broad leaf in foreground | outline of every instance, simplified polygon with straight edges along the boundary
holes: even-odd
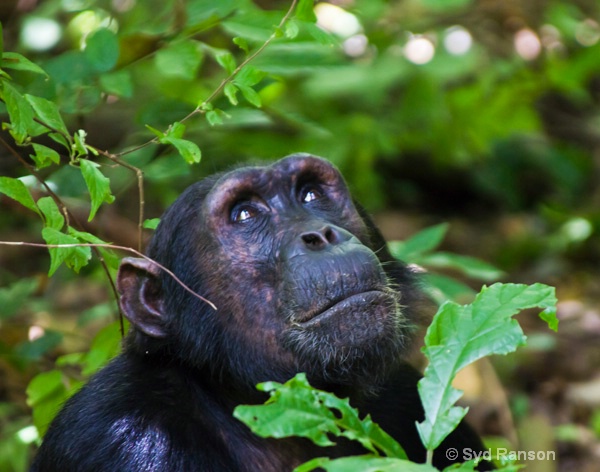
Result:
[[[492,354],[507,354],[525,343],[526,338],[516,320],[511,317],[523,309],[538,307],[544,310],[539,316],[546,321],[553,330],[557,329],[558,322],[556,318],[556,300],[554,288],[541,284],[528,285],[510,284],[495,284],[490,287],[484,287],[471,305],[459,305],[449,301],[440,308],[427,332],[423,351],[429,360],[429,364],[418,386],[425,413],[425,420],[417,425],[422,442],[429,451],[433,451],[463,418],[467,410],[453,405],[463,394],[452,387],[451,382],[461,369],[479,359]]]
[[[348,399],[340,399],[331,393],[315,389],[310,386],[304,373],[300,373],[284,384],[273,382],[267,382],[258,385],[259,390],[270,392],[270,397],[264,405],[241,405],[235,409],[234,416],[249,426],[254,433],[260,436],[280,438],[292,436],[307,437],[320,446],[331,446],[335,444],[328,437],[329,433],[358,441],[369,451],[378,456],[381,452],[389,457],[406,459],[406,454],[400,445],[367,416],[361,420],[358,411],[350,406]],[[334,414],[334,409],[338,414]]]

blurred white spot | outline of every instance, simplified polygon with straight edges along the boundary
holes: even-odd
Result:
[[[131,10],[136,4],[136,0],[112,0],[112,4],[114,9],[119,12],[125,12]]]
[[[31,444],[39,439],[39,434],[37,428],[32,425],[26,427],[22,429],[17,432],[17,436],[20,442],[24,444]]]
[[[595,20],[588,18],[582,22],[577,25],[575,33],[576,40],[583,46],[592,46],[596,44],[600,39],[600,25]]]
[[[45,334],[45,330],[42,327],[34,325],[29,328],[28,335],[28,339],[29,341],[33,341],[40,338]]]
[[[466,29],[461,26],[454,26],[446,30],[446,35],[444,39],[444,46],[449,53],[455,55],[462,55],[467,53],[471,49],[473,40],[471,34]]]
[[[514,39],[515,50],[524,60],[532,60],[539,56],[541,49],[541,42],[537,35],[531,29],[522,29],[516,33]]]
[[[558,50],[563,49],[564,45],[561,41],[561,35],[559,30],[555,26],[548,24],[544,24],[540,29],[540,36],[542,45],[549,51],[554,51]]]
[[[407,43],[404,48],[404,56],[410,61],[416,64],[425,64],[431,61],[435,53],[435,47],[431,40],[422,36],[413,36]]]
[[[357,34],[350,37],[344,41],[343,46],[344,51],[347,55],[352,57],[356,57],[360,56],[364,54],[367,48],[368,44],[368,39],[365,35],[361,34]]]
[[[327,31],[335,34],[343,38],[348,38],[362,31],[362,27],[357,17],[341,8],[337,6],[327,3],[320,3],[315,6],[314,12],[317,18],[317,25],[321,28]]]
[[[591,223],[587,220],[583,218],[579,217],[575,217],[568,221],[562,226],[561,231],[571,242],[578,242],[583,241],[589,238],[593,232],[593,227]]]
[[[45,51],[50,49],[57,44],[61,37],[62,33],[60,25],[52,19],[36,17],[31,17],[25,20],[21,33],[21,41],[26,48],[37,51]]]

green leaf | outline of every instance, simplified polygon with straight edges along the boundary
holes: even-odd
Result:
[[[160,50],[156,53],[155,60],[156,66],[163,76],[180,77],[187,80],[193,80],[196,76],[202,61],[203,55],[197,41],[191,40],[186,40],[172,43],[166,48]]]
[[[60,163],[60,155],[54,150],[46,146],[35,143],[31,143],[35,153],[36,154],[30,154],[31,159],[35,162],[37,168],[40,169],[51,165]]]
[[[408,262],[416,262],[415,258],[438,247],[444,238],[449,227],[447,223],[437,225],[427,228],[419,232],[410,238],[404,241],[393,241],[388,244],[391,254],[397,259]]]
[[[7,287],[0,288],[0,306],[3,308],[0,311],[0,320],[5,320],[17,314],[19,311],[31,297],[40,285],[38,280],[33,278],[19,280],[17,281]]]
[[[262,104],[261,98],[257,92],[251,87],[244,85],[238,85],[239,89],[246,100],[255,107],[260,108]]]
[[[207,112],[206,113],[206,118],[210,125],[213,126],[218,125],[222,125],[223,123],[223,118],[225,114],[222,110],[218,109],[214,109]]]
[[[83,356],[82,361],[83,366],[82,375],[89,376],[96,372],[121,351],[122,339],[118,320],[105,327],[96,335],[88,352]]]
[[[43,435],[57,412],[68,397],[67,390],[63,381],[63,377],[61,372],[57,370],[41,373],[32,379],[27,388],[27,403],[33,410],[33,421],[40,434]]]
[[[478,259],[472,257],[443,252],[436,252],[436,253],[424,256],[419,259],[419,264],[429,267],[440,269],[454,269],[462,272],[469,277],[487,281],[495,281],[505,275],[502,271],[487,263]]]
[[[32,108],[22,95],[7,81],[2,81],[1,97],[5,103],[10,120],[10,133],[18,144],[23,144],[27,138],[30,130],[34,124],[33,120],[34,116]]]
[[[58,332],[50,330],[46,330],[43,335],[31,341],[26,341],[20,344],[15,347],[14,353],[19,361],[28,363],[38,361],[43,356],[56,347],[62,342],[63,336]]]
[[[86,145],[85,141],[87,134],[84,130],[80,129],[73,136],[72,157],[80,158],[88,155],[88,149]]]
[[[169,128],[166,134],[160,137],[160,142],[166,144],[170,144],[174,146],[185,160],[190,164],[199,163],[201,159],[201,152],[198,146],[194,143],[188,140],[182,139],[185,131],[185,125],[179,122],[174,122]]]
[[[215,58],[218,64],[226,70],[229,74],[233,73],[237,66],[234,58],[232,54],[228,51],[220,51],[216,53]]]
[[[434,301],[440,305],[449,300],[460,302],[471,301],[475,295],[475,291],[465,284],[443,275],[430,273],[424,273],[423,277],[426,283],[425,289]]]
[[[164,142],[170,143],[175,147],[183,158],[190,164],[199,163],[201,160],[201,152],[198,146],[194,143],[188,140],[166,137],[165,136]]]
[[[147,124],[144,126],[160,139],[161,139],[166,135],[163,132]]]
[[[224,88],[224,92],[230,103],[234,106],[238,105],[238,101],[236,96],[238,89],[232,82],[228,82],[225,86]]]
[[[316,16],[314,12],[314,0],[299,0],[298,4],[296,8],[295,16],[300,20],[311,22],[316,22]]]
[[[367,416],[361,420],[358,411],[350,406],[348,399],[340,399],[331,393],[315,389],[308,384],[305,374],[300,373],[283,385],[272,381],[257,385],[259,390],[270,392],[270,397],[264,405],[243,405],[235,408],[234,416],[249,426],[254,433],[260,436],[279,438],[297,436],[308,438],[321,447],[335,445],[327,435],[331,434],[358,441],[367,449],[378,456],[380,450],[390,457],[407,459],[404,451],[398,443]]]
[[[73,247],[53,248],[49,248],[51,259],[51,265],[49,271],[49,277],[53,274],[63,262],[77,273],[83,267],[88,264],[91,257],[91,251],[90,247],[77,247]],[[80,243],[77,239],[52,228],[47,228],[42,229],[42,236],[48,245],[75,245]]]
[[[134,90],[133,79],[132,81],[131,73],[127,70],[119,70],[114,72],[102,74],[99,78],[99,82],[104,92],[121,97],[129,98],[132,97]]]
[[[455,10],[464,8],[470,5],[473,0],[421,0],[422,5],[431,9],[437,12],[449,12]]]
[[[542,308],[544,315],[550,322],[550,326],[556,326],[556,299],[553,288],[540,284],[528,285],[508,284],[496,284],[488,288],[484,287],[471,305],[461,305],[451,302],[445,303],[438,311],[425,336],[425,345],[422,350],[429,360],[429,364],[418,386],[420,397],[425,410],[425,420],[417,425],[422,442],[428,450],[434,450],[449,433],[454,430],[466,413],[466,409],[453,406],[463,393],[452,387],[452,381],[458,372],[467,365],[485,356],[493,354],[506,354],[513,351],[525,342],[525,337],[518,323],[511,317],[521,310],[536,307]]]
[[[372,455],[365,455],[363,456],[355,456],[332,459],[325,457],[317,458],[310,461],[295,468],[293,472],[308,472],[317,469],[322,469],[328,472],[431,472],[438,472],[438,469],[425,464],[419,464],[405,460],[394,458],[377,457]]]
[[[92,204],[88,221],[92,220],[100,206],[105,202],[109,204],[114,201],[114,197],[111,192],[110,187],[110,181],[100,172],[98,164],[86,159],[82,159],[79,161],[81,171],[90,194]]]
[[[45,223],[45,227],[53,228],[59,231],[63,228],[65,222],[64,217],[61,212],[59,208],[52,197],[49,196],[38,199],[37,204],[42,213],[44,217]]]
[[[69,135],[68,130],[63,120],[59,110],[56,104],[44,98],[26,94],[25,97],[35,112],[38,118],[45,124],[49,126],[54,130],[56,130],[64,135]]]
[[[86,40],[86,45],[83,52],[85,57],[96,72],[106,72],[112,69],[117,63],[119,56],[119,42],[117,36],[111,30],[104,28],[100,28],[88,36]]]
[[[28,189],[21,180],[8,177],[0,177],[0,193],[2,193],[8,197],[17,201],[27,208],[39,214],[41,214],[35,203]]]
[[[143,224],[143,228],[154,230],[155,230],[160,222],[160,218],[155,218],[151,219],[146,219]]]
[[[80,242],[88,243],[93,244],[111,244],[95,236],[90,233],[76,230],[72,227],[68,227],[68,234],[76,238]],[[120,262],[120,258],[112,250],[105,248],[97,248],[98,250],[109,267],[114,269],[118,269]]]
[[[285,25],[285,36],[289,39],[294,39],[298,36],[300,28],[298,23],[295,19],[291,18]]]
[[[242,37],[237,37],[233,38],[233,40],[234,45],[235,44],[247,54],[249,53],[249,47],[246,39]]]
[[[27,71],[42,75],[48,77],[48,75],[41,67],[34,63],[29,60],[20,54],[12,52],[2,52],[2,58],[1,67],[4,69],[11,69],[16,70]]]

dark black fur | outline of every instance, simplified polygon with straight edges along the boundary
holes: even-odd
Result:
[[[263,471],[284,472],[317,455],[341,456],[366,453],[358,443],[341,441],[333,448],[318,448],[305,439],[266,440],[257,437],[231,415],[235,405],[262,402],[266,398],[253,387],[260,381],[284,381],[303,370],[313,385],[350,397],[353,404],[371,417],[402,444],[411,459],[422,462],[426,458],[414,424],[423,417],[416,387],[419,374],[404,362],[419,300],[412,271],[390,257],[382,236],[362,209],[354,204],[339,173],[326,161],[307,155],[294,155],[265,167],[242,168],[208,178],[188,188],[164,215],[148,249],[148,256],[172,270],[189,288],[216,304],[217,311],[182,288],[174,279],[146,260],[125,258],[118,279],[122,310],[132,323],[124,351],[69,400],[51,425],[31,470],[35,472],[160,471]],[[483,449],[479,440],[464,423],[437,451],[434,462],[440,467],[448,464],[444,452],[449,447]]]

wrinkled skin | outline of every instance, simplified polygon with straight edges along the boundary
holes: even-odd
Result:
[[[413,461],[426,458],[413,423],[423,417],[416,389],[419,376],[404,360],[419,298],[410,270],[389,256],[383,238],[363,210],[354,203],[338,170],[320,158],[298,153],[265,167],[246,167],[210,177],[188,188],[164,215],[148,249],[148,256],[173,271],[190,289],[216,304],[216,311],[146,259],[124,258],[118,276],[122,310],[132,326],[124,351],[68,402],[51,426],[32,469],[36,471],[158,470],[189,471],[285,471],[313,457],[328,455],[334,457],[365,452],[358,444],[341,440],[335,448],[322,449],[303,439],[269,440],[258,438],[230,415],[236,404],[262,402],[265,398],[253,388],[256,383],[269,380],[284,381],[304,371],[313,385],[347,396],[364,414],[368,413],[402,444]],[[482,450],[478,439],[465,424],[441,446]],[[435,463],[446,466],[444,454],[437,454]]]

